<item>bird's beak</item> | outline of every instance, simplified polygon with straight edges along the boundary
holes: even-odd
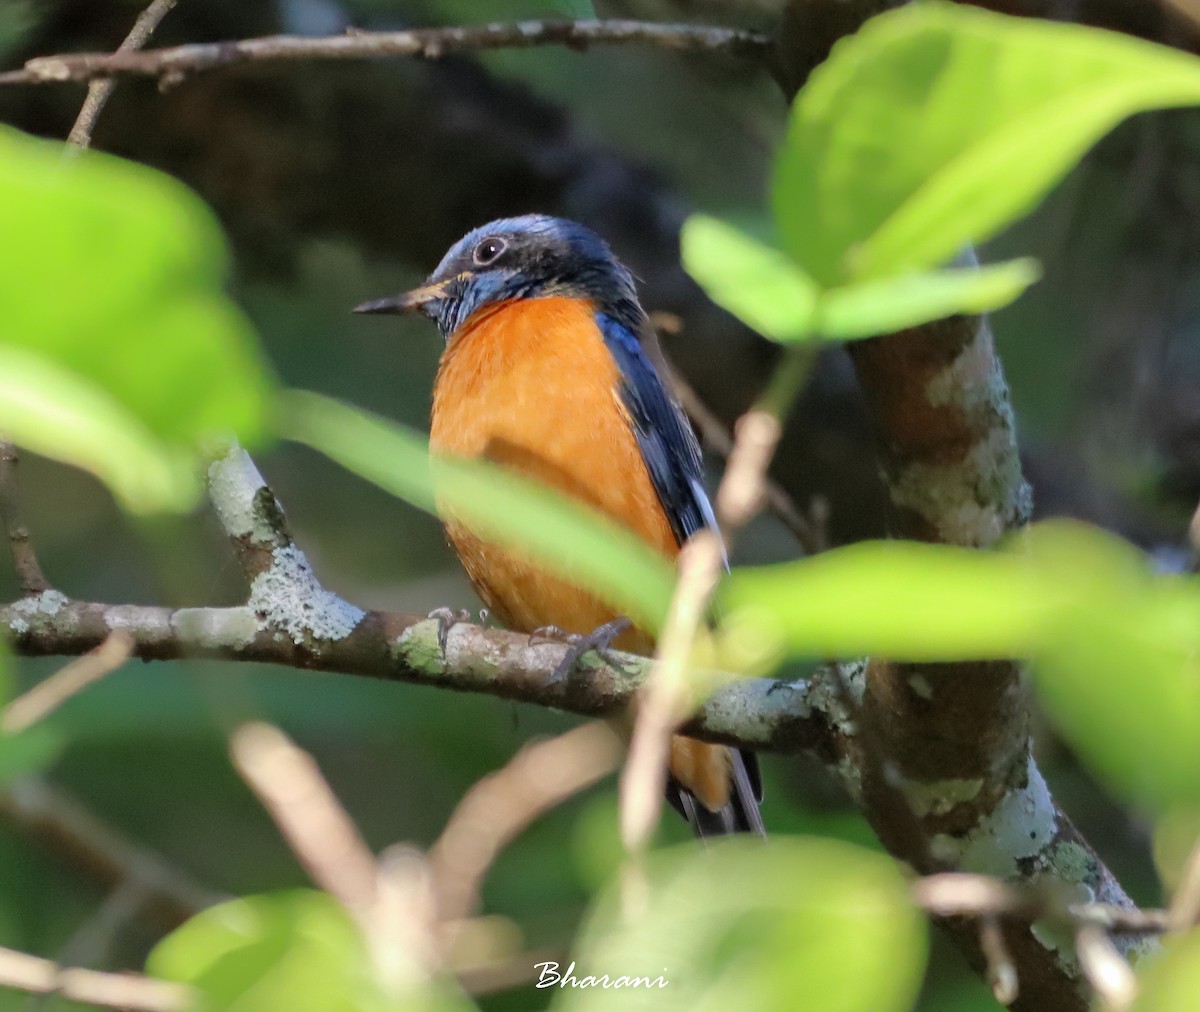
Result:
[[[422,286],[396,296],[365,302],[353,308],[352,313],[375,314],[404,314],[427,311],[428,304],[444,297],[447,281],[435,284]]]

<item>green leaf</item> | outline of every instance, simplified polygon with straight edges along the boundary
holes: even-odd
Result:
[[[367,480],[429,512],[448,509],[490,539],[525,552],[547,568],[587,586],[642,627],[655,632],[661,626],[674,585],[674,566],[627,530],[592,509],[563,497],[554,491],[482,462],[442,459],[431,470],[426,439],[404,427],[313,393],[290,391],[280,398],[281,432],[290,439],[309,445]]]
[[[1123,119],[1141,110],[1194,104],[1200,100],[1200,62],[1192,56],[1116,33],[1035,19],[1011,18],[952,4],[930,2],[909,5],[871,20],[855,35],[838,43],[827,62],[816,70],[794,104],[789,131],[777,162],[773,190],[776,218],[785,249],[823,286],[920,270],[945,262],[967,243],[983,241],[1030,210],[1063,177],[1092,144]]]
[[[1062,604],[1059,588],[1042,583],[1026,562],[1014,555],[900,541],[862,542],[795,562],[734,570],[721,587],[722,631],[728,637],[793,656],[842,657],[876,654],[899,660],[924,661],[995,658],[1029,653],[1037,648]]]
[[[1042,706],[1088,766],[1113,788],[1135,803],[1165,811],[1176,803],[1200,803],[1200,580],[1179,578],[1154,578],[1148,563],[1131,545],[1070,524],[1032,531],[1026,546],[1046,573],[1067,572],[1078,589],[1069,608],[1034,660],[1035,683]]]
[[[1093,771],[1132,801],[1159,809],[1200,801],[1200,579],[1156,576],[1138,550],[1106,533],[1076,523],[1052,522],[1033,526],[998,553],[902,542],[862,543],[783,565],[733,571],[722,590],[721,642],[727,662],[745,669],[760,668],[784,655],[852,657],[871,653],[900,661],[941,661],[1017,657],[1032,658],[1038,691],[1045,710]]]
[[[29,449],[91,471],[104,481],[128,509],[137,512],[186,508],[193,503],[200,488],[188,454],[156,438],[143,422],[99,385],[59,365],[54,359],[0,343],[0,431]]]
[[[993,311],[1011,303],[1040,277],[1040,268],[1034,259],[1022,258],[995,265],[950,269],[856,283],[830,290],[821,298],[818,328],[825,339],[854,340],[893,332],[961,313],[975,314]]]
[[[90,469],[115,484],[114,491],[133,509],[181,508],[193,500],[199,484],[184,466],[199,443],[231,434],[251,444],[264,435],[267,397],[273,385],[248,324],[221,291],[227,264],[222,238],[210,213],[196,197],[169,177],[132,163],[90,152],[65,161],[62,147],[3,128],[0,132],[0,267],[0,351],[37,381],[30,402],[0,420],[16,441]],[[104,432],[88,434],[82,424],[94,412]],[[103,450],[109,437],[120,441],[121,449]],[[124,468],[118,458],[127,451],[134,459]]]
[[[684,267],[713,300],[761,335],[784,344],[818,338],[825,340],[853,340],[888,333],[957,314],[989,312],[1009,304],[1041,275],[1036,261],[1026,258],[984,267],[966,267],[853,283],[824,291],[785,254],[766,245],[726,223],[703,215],[692,215],[684,224],[680,238]]]
[[[754,330],[772,340],[783,342],[802,340],[813,335],[818,291],[812,279],[785,254],[762,243],[731,225],[706,215],[694,214],[686,220],[681,232],[681,255],[685,269],[704,289],[709,298]]]
[[[149,955],[146,968],[149,975],[190,985],[203,996],[199,1008],[235,1012],[294,1012],[299,1009],[319,1009],[323,1012],[384,1012],[388,1009],[447,1009],[462,1006],[431,993],[407,994],[402,1001],[389,1000],[376,982],[365,947],[345,911],[328,894],[306,890],[239,898],[202,911],[161,941]]]
[[[844,843],[824,839],[775,836],[766,848],[756,840],[729,839],[703,850],[689,845],[655,853],[647,864],[648,895],[646,909],[629,921],[622,917],[618,887],[607,890],[588,919],[573,957],[573,976],[665,978],[664,987],[559,988],[554,1008],[578,1012],[597,1010],[698,1010],[808,1008],[837,1012],[908,1010],[916,997],[926,957],[925,920],[910,902],[903,878],[891,858]]]
[[[1194,928],[1189,932],[1164,939],[1164,952],[1139,964],[1139,993],[1129,1012],[1175,1012],[1195,1006],[1196,995],[1200,993],[1200,928]]]

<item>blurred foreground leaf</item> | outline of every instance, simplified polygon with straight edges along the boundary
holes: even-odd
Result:
[[[160,942],[150,954],[146,969],[150,975],[191,985],[203,996],[200,1008],[233,1012],[295,1012],[304,1008],[326,1012],[383,1012],[388,1009],[447,1009],[461,1006],[430,994],[413,995],[407,1000],[388,999],[375,981],[366,951],[346,912],[327,893],[299,890],[235,899],[201,912]]]
[[[766,245],[726,223],[700,214],[686,220],[681,236],[681,252],[686,269],[714,301],[765,337],[783,343],[814,339],[847,341],[892,332],[960,313],[981,313],[998,309],[1015,300],[1041,273],[1036,261],[1026,258],[996,265],[948,269],[847,284],[824,290],[784,253]]]
[[[62,147],[3,128],[0,132],[0,348],[0,428],[22,445],[91,470],[108,483],[127,508],[138,512],[186,508],[200,491],[191,461],[200,442],[232,434],[252,445],[263,436],[267,395],[273,385],[248,324],[222,292],[226,263],[223,241],[210,211],[178,182],[144,167],[90,152],[65,162]]]
[[[282,435],[316,449],[358,475],[422,509],[435,513],[434,486],[442,504],[489,538],[524,551],[549,568],[583,583],[649,631],[659,629],[674,585],[674,567],[634,535],[592,509],[564,498],[554,491],[482,462],[442,459],[431,469],[426,439],[397,424],[315,394],[292,391],[281,399]]]
[[[1164,939],[1164,952],[1139,963],[1140,992],[1129,1012],[1178,1012],[1195,1007],[1200,990],[1200,928],[1195,928],[1185,934]]]
[[[1136,548],[1107,533],[1071,521],[1036,524],[997,553],[903,542],[864,542],[794,563],[733,572],[721,594],[727,617],[722,629],[728,651],[752,667],[773,650],[778,656],[849,657],[871,654],[905,662],[1023,657],[1032,659],[1042,702],[1063,733],[1094,770],[1133,801],[1157,807],[1200,801],[1200,579],[1157,576]]]
[[[925,921],[909,900],[905,883],[892,859],[845,843],[814,838],[774,836],[767,847],[757,840],[728,839],[704,850],[689,845],[655,853],[647,866],[649,893],[647,910],[634,921],[622,920],[617,886],[604,893],[584,928],[572,957],[575,977],[597,976],[666,978],[667,986],[579,989],[555,985],[546,989],[557,995],[554,1007],[569,1010],[698,1010],[811,1008],[829,1012],[908,1010],[920,984],[926,956]]]
[[[773,190],[776,221],[784,247],[823,287],[921,270],[947,261],[968,243],[986,240],[1031,209],[1099,138],[1125,118],[1142,110],[1200,103],[1200,62],[1193,56],[1117,33],[1034,19],[1008,17],[952,4],[930,2],[910,5],[870,20],[858,33],[838,43],[796,98],[786,140],[777,162]]]

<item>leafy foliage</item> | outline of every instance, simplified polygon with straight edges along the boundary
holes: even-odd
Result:
[[[702,851],[690,845],[656,854],[646,869],[649,902],[640,916],[622,917],[618,884],[601,897],[580,937],[575,956],[584,973],[668,978],[670,986],[619,990],[577,990],[555,1006],[574,1011],[615,1009],[716,1010],[733,1007],[771,1008],[801,1000],[805,1006],[838,1012],[869,1008],[881,1012],[911,1008],[925,959],[924,927],[894,863],[885,856],[832,840],[778,837],[766,848],[758,840],[730,839]]]
[[[139,512],[188,507],[199,493],[193,455],[203,441],[231,433],[253,444],[265,435],[265,411],[272,382],[248,324],[221,291],[225,269],[224,243],[209,211],[178,183],[138,165],[91,153],[64,161],[65,148],[3,129],[0,135],[0,305],[4,307],[4,329],[0,336],[0,429],[25,446],[91,470],[105,480],[127,508]]]
[[[749,665],[763,665],[768,653],[816,657],[874,654],[905,662],[1022,656],[1032,658],[1041,700],[1066,736],[1095,770],[1132,801],[1165,809],[1175,802],[1200,802],[1200,580],[1156,576],[1140,553],[1121,540],[1075,523],[1048,521],[1014,538],[1003,552],[993,553],[901,542],[864,542],[794,563],[733,572],[724,594],[730,653]]]
[[[361,939],[344,910],[328,894],[305,890],[231,900],[202,912],[157,944],[146,966],[152,975],[192,985],[202,996],[200,1008],[252,1012],[287,1012],[299,1008],[374,1012],[393,1007],[375,987]]]

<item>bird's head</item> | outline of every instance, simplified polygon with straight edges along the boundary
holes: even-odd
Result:
[[[365,303],[352,310],[359,313],[422,313],[435,320],[447,341],[476,311],[505,301],[553,296],[576,297],[592,301],[599,309],[634,327],[645,317],[637,301],[632,276],[595,232],[575,222],[539,214],[493,221],[469,233],[453,245],[423,285],[400,295]]]

